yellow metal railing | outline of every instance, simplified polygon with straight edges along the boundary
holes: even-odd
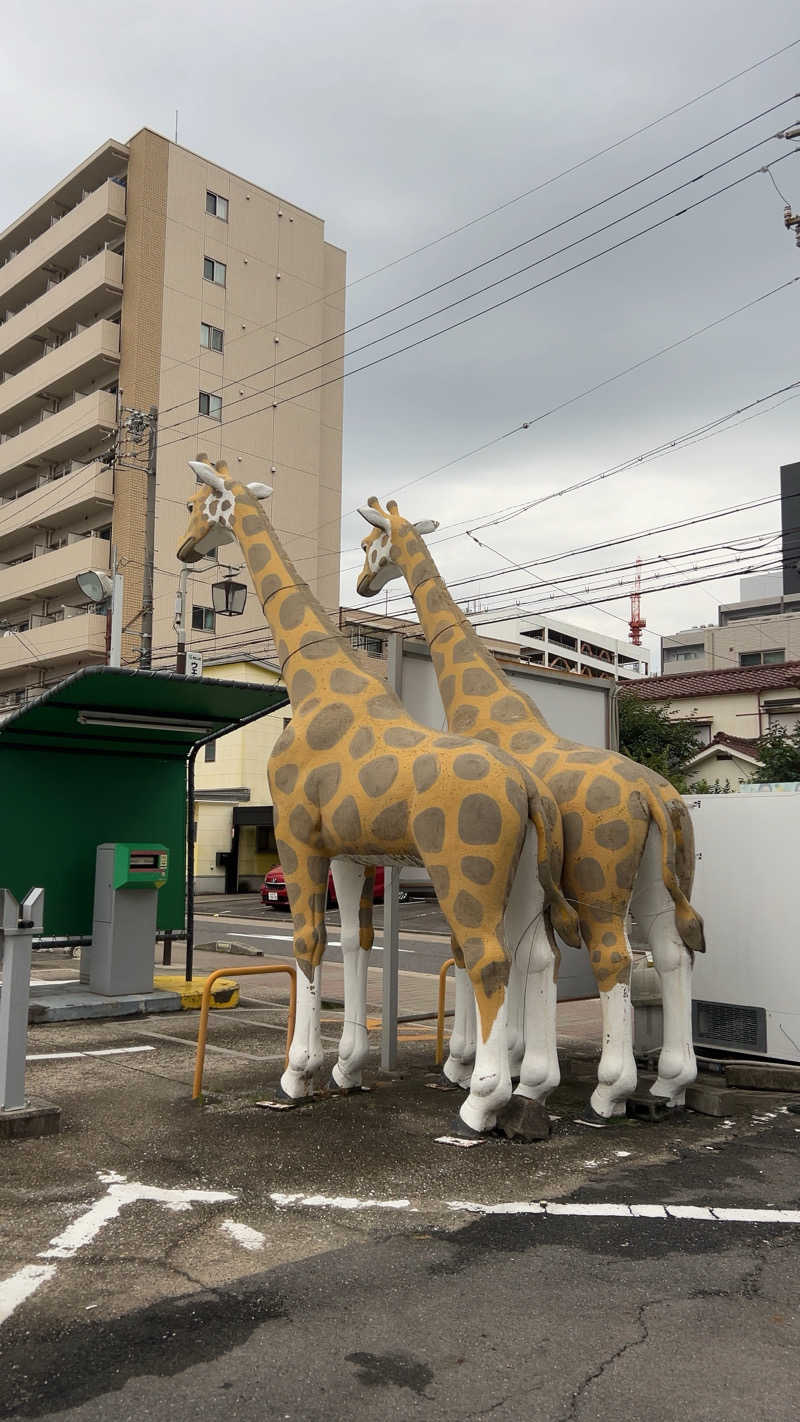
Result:
[[[192,1094],[192,1099],[197,1100],[201,1095],[212,984],[219,978],[284,972],[290,976],[290,997],[285,1061],[288,1065],[289,1049],[294,1031],[296,1008],[296,969],[294,965],[273,964],[262,966],[249,966],[219,969],[211,973],[206,980],[203,990],[200,1012],[196,1060]]]
[[[444,1052],[444,1025],[445,1009],[446,975],[449,968],[455,966],[455,959],[451,957],[442,964],[439,974],[438,1003],[437,1010],[437,1029],[435,1062],[437,1066],[442,1063]]]

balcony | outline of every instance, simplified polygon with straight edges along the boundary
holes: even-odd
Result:
[[[20,534],[32,526],[48,529],[73,525],[77,519],[93,515],[103,510],[111,510],[113,503],[113,474],[111,469],[98,463],[80,467],[58,479],[51,479],[17,498],[5,501],[0,498],[0,564],[2,560],[2,549],[18,541]]]
[[[0,384],[0,430],[5,431],[28,421],[43,409],[43,401],[63,399],[79,387],[89,384],[108,384],[118,371],[120,327],[112,321],[99,321],[57,347],[25,369]]]
[[[74,591],[75,579],[78,574],[91,568],[103,572],[110,571],[110,543],[104,539],[90,535],[61,548],[35,556],[25,562],[0,569],[0,607],[4,616],[23,607],[29,602],[51,597],[66,589]]]
[[[0,267],[0,309],[10,306],[19,307],[39,297],[46,274],[42,269],[50,267],[70,269],[87,250],[117,238],[124,232],[126,205],[126,190],[119,184],[109,180],[86,198]]]
[[[87,458],[116,428],[116,397],[105,391],[97,391],[90,395],[81,398],[65,409],[44,419],[21,433],[0,444],[0,489],[4,480],[9,483],[8,476],[20,473],[26,466],[35,466],[45,462],[56,463],[71,459]]]
[[[22,642],[18,636],[0,634],[0,676],[15,672],[32,665],[38,666],[63,662],[106,661],[106,617],[97,613],[71,617],[26,630]],[[14,708],[11,704],[3,704],[8,699],[0,689],[0,714]]]
[[[51,333],[63,334],[77,323],[90,324],[121,300],[123,272],[122,255],[105,249],[74,272],[0,325],[0,368],[15,371],[36,359]]]

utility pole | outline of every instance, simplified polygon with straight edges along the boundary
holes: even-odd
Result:
[[[187,585],[189,573],[189,566],[185,564],[181,567],[176,597],[175,620],[174,624],[177,634],[176,672],[181,675],[186,675],[186,617]]]
[[[142,608],[142,628],[140,658],[139,662],[140,668],[150,669],[152,662],[153,630],[153,606],[156,496],[156,460],[158,413],[156,407],[151,407],[148,415],[149,433],[148,437],[145,538]]]
[[[141,471],[146,477],[145,529],[142,588],[141,627],[141,639],[139,653],[139,669],[149,669],[152,662],[153,638],[153,607],[156,493],[156,463],[158,420],[158,411],[154,405],[147,411],[121,406],[114,458],[114,466]],[[148,442],[146,456],[143,448],[145,436]]]

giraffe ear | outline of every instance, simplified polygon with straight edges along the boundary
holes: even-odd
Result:
[[[439,522],[435,520],[424,519],[416,522],[414,526],[416,532],[423,536],[433,533],[439,526]]]
[[[224,480],[210,464],[202,460],[202,459],[188,461],[190,467],[196,476],[198,480],[205,483],[220,493],[225,492]]]
[[[247,484],[247,488],[258,500],[264,500],[268,498],[272,495],[273,491],[272,487],[258,482],[252,482]]]
[[[375,527],[379,528],[388,533],[391,525],[389,519],[377,511],[373,507],[365,506],[359,506],[358,511],[365,520]]]

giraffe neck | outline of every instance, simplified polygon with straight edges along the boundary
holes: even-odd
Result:
[[[456,719],[466,703],[475,704],[462,675],[467,669],[480,670],[482,686],[481,704],[485,706],[497,696],[520,696],[486,647],[464,612],[457,606],[422,540],[410,526],[404,540],[393,542],[393,556],[407,580],[432,657],[450,728],[465,730],[467,726]],[[549,733],[550,726],[532,699],[525,695],[526,723]]]
[[[238,540],[265,617],[271,629],[281,669],[294,711],[304,698],[303,680],[296,675],[307,663],[330,670],[340,667],[369,676],[381,693],[386,694],[386,686],[382,679],[366,669],[348,640],[333,622],[287,555],[260,504],[238,494],[230,524]]]

